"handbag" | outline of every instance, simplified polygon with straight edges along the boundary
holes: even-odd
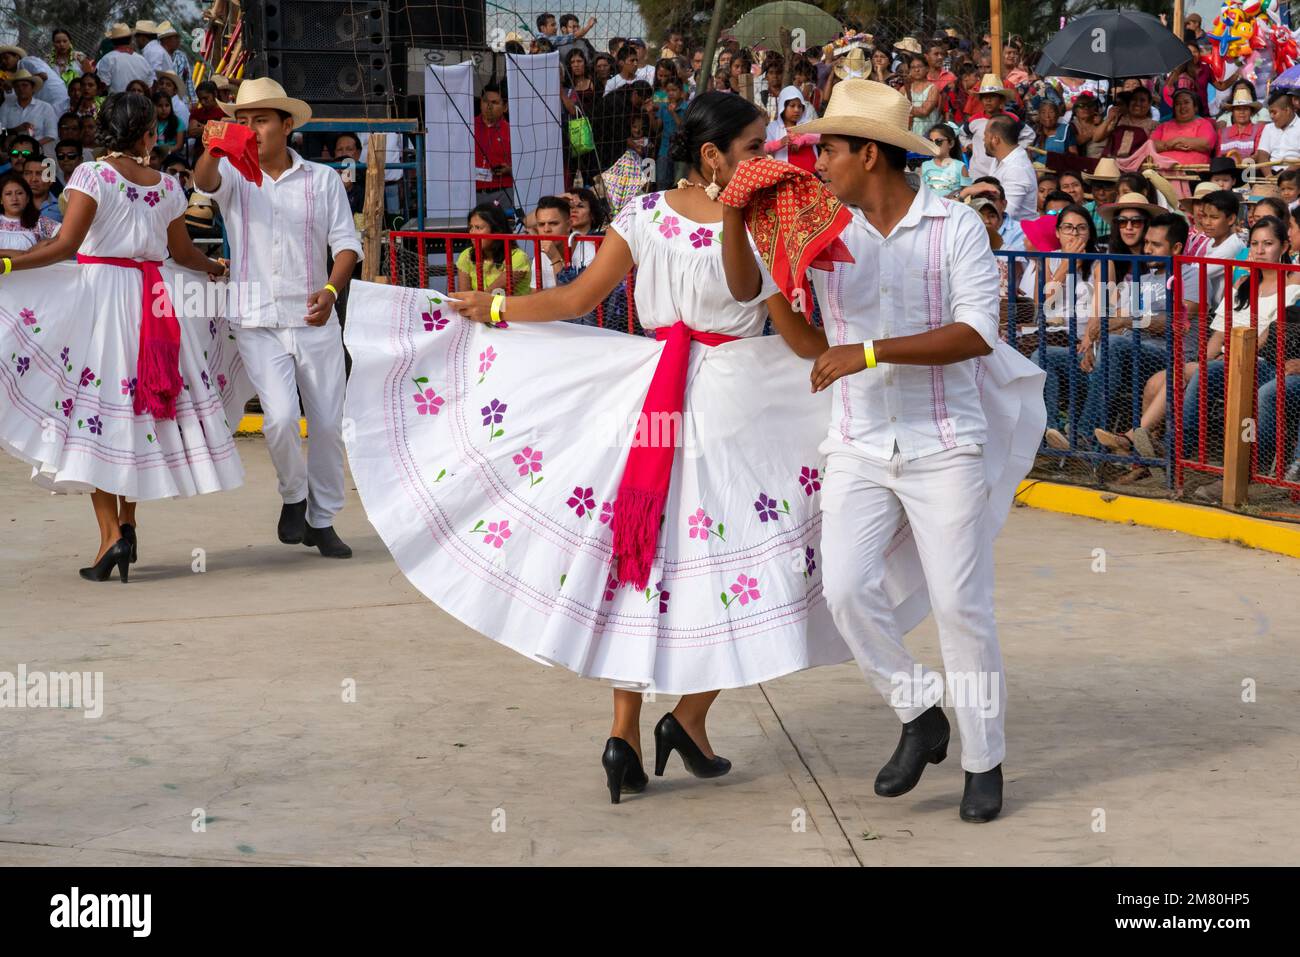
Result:
[[[594,151],[594,134],[590,120],[583,113],[580,106],[578,106],[578,115],[567,120],[570,149],[573,156],[582,156]]]

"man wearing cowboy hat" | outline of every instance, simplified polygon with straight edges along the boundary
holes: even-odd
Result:
[[[1001,810],[1004,755],[1002,669],[993,604],[993,538],[1039,443],[1033,429],[1045,426],[1041,370],[1005,345],[989,360],[999,342],[999,274],[980,213],[922,188],[914,192],[906,179],[907,152],[935,156],[934,144],[910,132],[910,99],[874,81],[848,80],[836,85],[824,116],[804,126],[822,137],[816,172],[851,213],[833,268],[809,270],[832,346],[816,360],[811,378],[814,391],[835,387],[831,424],[820,450],[829,457],[822,488],[824,596],[834,621],[867,678],[890,701],[903,725],[898,747],[875,779],[877,795],[898,797],[916,786],[926,764],[944,760],[951,730],[942,709],[944,676],[924,672],[902,643],[924,612],[904,612],[885,588],[887,564],[917,562],[923,571],[949,680],[980,680],[993,690],[982,708],[970,699],[955,702],[966,779],[960,816],[973,823],[991,820]],[[759,287],[758,266],[749,258],[723,254],[732,295]],[[906,549],[894,542],[904,524],[913,532]],[[984,401],[997,403],[999,420],[989,422]],[[725,218],[724,240],[738,241],[735,226]],[[1015,439],[1007,434],[1012,421],[1020,423]]]
[[[96,66],[97,75],[106,85],[110,93],[124,92],[131,81],[140,80],[151,88],[157,75],[146,59],[131,47],[132,31],[125,23],[114,23],[107,35],[113,44],[113,49],[100,58]]]
[[[983,109],[969,120],[962,131],[962,139],[971,150],[969,169],[972,179],[992,174],[994,159],[987,154],[984,138],[984,128],[992,117],[1002,115],[1011,115],[1019,124],[1020,118],[1006,112],[1006,104],[1015,92],[1005,88],[993,73],[986,73],[975,92]],[[1027,124],[1021,124],[1016,137],[1017,146],[1026,147],[1032,145],[1035,137],[1033,129]]]
[[[1268,109],[1272,122],[1267,125],[1260,135],[1258,148],[1253,157],[1255,163],[1300,159],[1300,119],[1296,114],[1291,96],[1286,91],[1276,90],[1269,96]]]
[[[35,98],[49,104],[57,117],[67,111],[69,104],[69,97],[66,84],[59,72],[43,59],[29,54],[22,47],[11,45],[0,46],[0,71],[7,74],[21,68],[40,78],[41,84],[34,94]]]
[[[345,481],[342,424],[345,381],[344,354],[335,303],[363,253],[340,176],[330,167],[306,161],[287,145],[291,134],[312,116],[306,102],[292,98],[271,78],[244,80],[233,105],[223,105],[224,112],[254,132],[262,181],[260,186],[242,176],[228,158],[214,158],[210,143],[227,135],[227,122],[210,122],[203,129],[204,152],[195,165],[194,185],[219,203],[231,246],[229,276],[233,284],[228,310],[241,356],[265,413],[263,433],[278,476],[283,505],[277,531],[281,542],[316,546],[325,557],[351,558],[351,550],[334,531],[332,521],[345,502]],[[299,427],[299,399],[308,422],[308,455],[304,464]],[[333,269],[327,272],[327,255],[333,255]]]
[[[156,38],[158,31],[158,27],[153,21],[141,19],[137,21],[133,30],[135,46],[142,54],[145,47]]]
[[[1099,211],[1102,206],[1115,202],[1118,192],[1118,184],[1121,172],[1115,160],[1108,157],[1101,158],[1092,172],[1083,174],[1083,178],[1090,187],[1093,199],[1084,204],[1092,216],[1098,239],[1104,239],[1110,235],[1110,222],[1101,216]]]
[[[174,67],[171,57],[159,40],[164,29],[174,34],[170,21],[163,21],[156,26],[153,33],[141,49],[141,53],[154,69],[157,74],[166,71],[173,71]],[[137,42],[140,36],[137,31]]]
[[[35,92],[40,88],[44,81],[23,68],[10,74],[9,81],[13,89],[13,96],[0,105],[0,125],[12,132],[26,132],[35,137],[43,147],[54,142],[57,137],[58,118],[50,104],[34,97]]]
[[[181,40],[178,30],[168,21],[164,21],[159,27],[157,41],[170,58],[172,64],[168,69],[183,80],[183,85],[179,87],[177,93],[188,102],[195,100],[195,93],[191,65],[189,59],[181,47]]]

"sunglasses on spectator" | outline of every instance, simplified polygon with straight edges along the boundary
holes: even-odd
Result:
[[[65,152],[57,152],[55,157],[59,160],[66,160],[79,159],[80,157],[78,153],[74,152]]]
[[[18,149],[14,149],[10,151],[10,155],[14,157],[29,157],[34,155],[34,151],[27,149],[22,150]]]
[[[1144,224],[1144,219],[1141,217],[1117,217],[1115,220],[1116,225],[1123,227],[1126,226],[1140,226]]]

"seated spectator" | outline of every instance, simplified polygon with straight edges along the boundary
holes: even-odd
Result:
[[[1277,178],[1277,186],[1280,197],[1287,204],[1290,209],[1294,210],[1300,200],[1300,169],[1292,168],[1280,173]]]
[[[1085,173],[1084,178],[1091,188],[1092,200],[1084,204],[1093,217],[1098,241],[1104,243],[1109,238],[1110,224],[1099,215],[1099,207],[1116,201],[1118,194],[1118,184],[1121,173],[1114,159],[1102,158],[1092,173]]]
[[[927,187],[941,196],[950,196],[971,183],[961,155],[958,138],[952,127],[944,123],[937,123],[927,131],[926,136],[939,149],[937,155],[924,161],[919,172],[920,177]]]
[[[332,158],[336,161],[351,161],[351,163],[340,167],[339,172],[345,186],[351,212],[355,215],[364,212],[365,192],[365,178],[356,165],[361,161],[361,143],[356,133],[344,132],[337,135],[332,150]]]
[[[603,235],[610,219],[606,202],[590,189],[585,187],[575,189],[565,196],[570,208],[570,233],[587,236]],[[574,242],[571,254],[571,264],[580,271],[593,261],[598,247],[596,242]]]
[[[457,277],[456,288],[483,291],[506,290],[509,294],[522,295],[530,291],[530,265],[527,255],[508,240],[495,239],[479,242],[462,251],[457,260]],[[470,234],[494,234],[501,235],[510,233],[510,223],[503,210],[496,203],[480,203],[468,216],[467,227]],[[479,280],[480,266],[482,277],[481,285]]]
[[[12,171],[0,178],[0,249],[23,251],[30,249],[38,243],[55,235],[59,227],[59,223],[41,215],[34,199],[32,191],[23,175]]]
[[[82,147],[79,138],[59,140],[56,146],[55,152],[56,168],[56,178],[60,186],[65,186],[76,167],[84,160]]]
[[[192,169],[186,157],[180,152],[167,155],[163,160],[162,171],[176,178],[187,198],[191,197],[193,191],[192,174]]]
[[[1078,151],[1074,128],[1071,124],[1062,120],[1060,107],[1053,100],[1045,100],[1039,104],[1035,130],[1035,147],[1049,153],[1058,153],[1076,155]]]
[[[544,241],[537,244],[529,274],[531,289],[548,289],[556,286],[556,276],[565,266],[565,244],[561,241]],[[544,196],[539,199],[533,218],[531,229],[534,234],[566,238],[570,231],[570,206],[564,198],[553,196]]]
[[[1277,90],[1268,99],[1268,110],[1272,121],[1261,132],[1254,158],[1256,163],[1300,159],[1300,121],[1297,117],[1291,96],[1285,91]]]
[[[166,153],[172,152],[182,145],[183,129],[180,119],[173,110],[172,96],[162,92],[153,95],[153,100],[157,124],[157,145]]]
[[[1087,201],[1086,191],[1082,175],[1073,171],[1063,171],[1058,174],[1058,187],[1060,191],[1064,192],[1071,197],[1072,201],[1080,205],[1085,205]]]
[[[40,158],[27,158],[22,167],[22,174],[32,194],[33,202],[37,208],[39,216],[61,223],[63,218],[60,209],[57,196],[50,192],[55,180],[47,173],[46,159]]]
[[[1184,86],[1173,93],[1173,118],[1158,125],[1151,136],[1152,146],[1162,157],[1180,165],[1199,165],[1208,164],[1218,146],[1218,131],[1210,120],[1199,114],[1197,94],[1191,89]]]
[[[1260,102],[1254,98],[1253,90],[1248,85],[1234,89],[1232,99],[1224,104],[1220,118],[1221,124],[1226,115],[1227,120],[1219,134],[1218,156],[1231,158],[1235,161],[1252,157],[1258,152],[1260,140],[1266,125],[1254,121],[1254,116],[1261,106]]]
[[[1037,202],[1039,214],[1044,212],[1043,206],[1045,198],[1051,192],[1059,191],[1059,179],[1056,174],[1049,171],[1040,171],[1038,179],[1038,198]]]
[[[1196,205],[1194,215],[1198,230],[1205,238],[1194,247],[1190,243],[1199,237],[1194,232],[1189,238],[1189,250],[1195,248],[1189,255],[1213,259],[1233,259],[1244,244],[1237,233],[1241,199],[1231,191],[1213,189],[1212,184],[1201,184],[1211,188]],[[1222,266],[1206,266],[1207,287],[1203,295],[1200,290],[1200,266],[1189,264],[1183,267],[1184,303],[1189,319],[1196,320],[1199,316],[1211,314],[1219,305],[1223,295],[1224,275]]]
[[[1158,124],[1151,114],[1151,94],[1141,86],[1120,94],[1107,119],[1108,139],[1107,154],[1119,159],[1127,158],[1145,144]]]
[[[974,180],[971,187],[983,184],[990,188],[980,190],[976,192],[967,193],[968,187],[963,189],[958,195],[976,196],[981,195],[993,201],[1004,220],[998,232],[1002,239],[1002,249],[1019,250],[1024,248],[1024,235],[1018,221],[1007,216],[1007,198],[1001,183],[995,177],[985,176]]]

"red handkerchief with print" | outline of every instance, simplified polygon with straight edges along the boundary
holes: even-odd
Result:
[[[718,199],[726,205],[744,209],[746,224],[758,250],[783,295],[794,303],[797,290],[802,290],[805,303],[811,303],[811,287],[806,273],[809,267],[830,271],[836,262],[855,261],[838,236],[851,220],[850,211],[814,175],[796,166],[770,158],[756,158],[740,165]],[[806,308],[805,317],[811,317],[811,308]]]
[[[236,170],[246,179],[259,186],[263,183],[255,136],[251,128],[235,123],[221,122],[213,124],[217,128],[207,141],[207,149],[216,158],[225,157]]]

